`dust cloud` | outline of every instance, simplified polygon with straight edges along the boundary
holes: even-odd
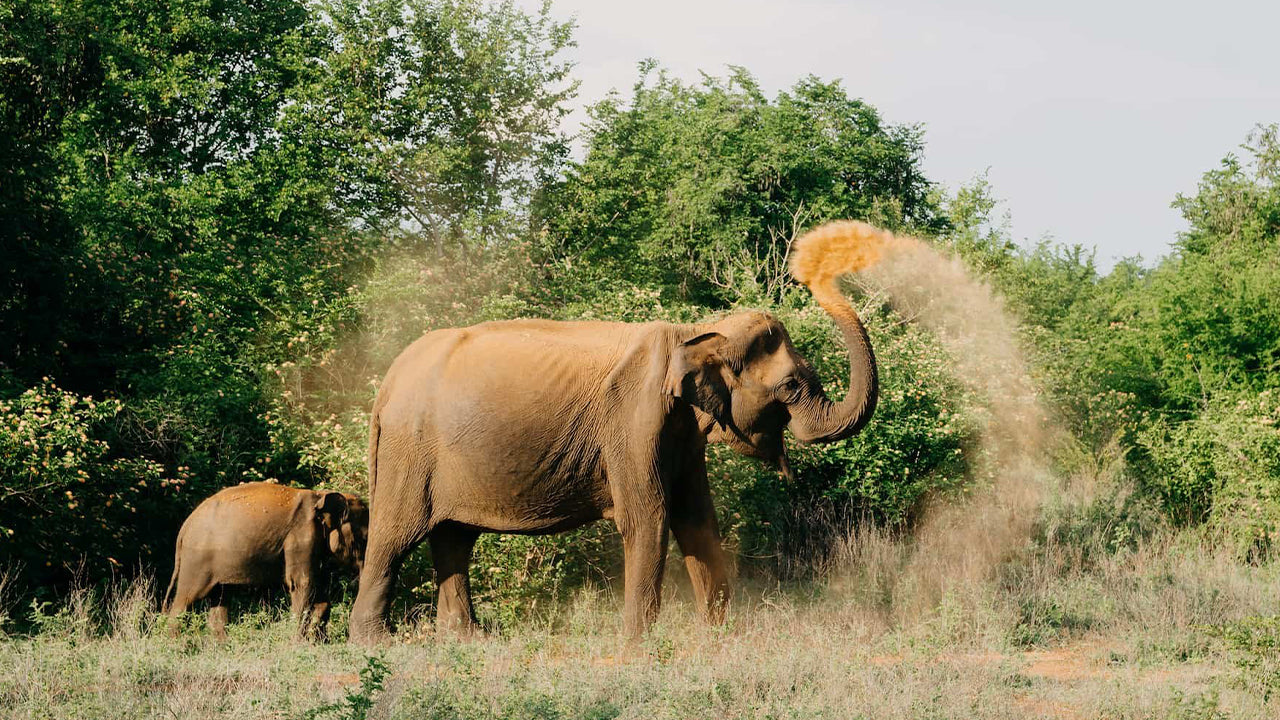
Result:
[[[807,285],[824,308],[848,302],[832,298],[838,278],[858,271],[855,281],[875,300],[884,299],[903,317],[932,331],[953,360],[957,379],[979,399],[979,444],[971,460],[974,490],[962,499],[935,499],[926,509],[913,534],[910,551],[893,582],[894,610],[900,615],[916,615],[937,605],[949,593],[960,592],[990,577],[995,567],[1027,545],[1051,476],[1046,453],[1054,431],[1041,405],[1017,341],[1016,325],[989,284],[972,276],[958,259],[918,239],[882,231],[864,223],[845,221],[822,226],[796,241],[791,260],[792,276]]]

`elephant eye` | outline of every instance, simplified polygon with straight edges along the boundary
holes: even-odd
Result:
[[[797,378],[792,376],[785,379],[779,383],[775,391],[778,398],[786,403],[794,400],[800,389],[800,384]]]

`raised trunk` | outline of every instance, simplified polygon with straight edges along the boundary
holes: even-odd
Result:
[[[816,300],[834,319],[841,331],[850,359],[850,376],[849,389],[844,399],[838,403],[830,400],[820,386],[815,382],[812,396],[792,406],[792,417],[789,427],[797,439],[804,443],[837,441],[854,435],[867,423],[874,413],[878,396],[878,373],[874,353],[864,326],[856,312],[832,282],[812,288]]]

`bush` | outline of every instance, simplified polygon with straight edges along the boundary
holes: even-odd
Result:
[[[972,401],[950,374],[951,360],[930,333],[914,325],[903,323],[887,308],[878,308],[864,317],[881,369],[880,401],[872,422],[856,437],[830,445],[788,445],[797,484],[786,483],[775,469],[719,446],[710,448],[708,470],[720,510],[721,527],[731,547],[748,557],[771,557],[782,567],[807,564],[808,555],[826,553],[831,540],[844,536],[853,522],[870,521],[895,527],[908,524],[930,494],[955,492],[966,486],[976,441]],[[839,332],[827,314],[805,298],[774,310],[789,332],[800,354],[813,362],[829,395],[843,398],[848,382],[847,356]]]
[[[1208,521],[1210,530],[1216,533],[1242,557],[1256,557],[1272,550],[1280,536],[1280,412],[1280,395],[1267,389],[1258,394],[1222,398],[1192,418],[1178,423],[1167,418],[1155,419],[1138,438],[1150,464],[1145,475],[1147,486],[1163,500],[1167,514],[1184,522]]]
[[[99,400],[69,392],[47,381],[9,400],[0,401],[0,469],[11,511],[0,518],[0,567],[21,567],[29,582],[43,584],[51,580],[67,581],[82,568],[91,579],[122,570],[134,557],[151,557],[154,528],[139,520],[180,499],[191,477],[185,466],[169,470],[148,458],[117,455],[110,441],[125,406],[118,399]]]
[[[1280,690],[1280,616],[1256,616],[1208,628],[1210,634],[1222,638],[1234,663],[1241,672],[1240,680],[1247,690],[1257,692],[1265,699],[1269,699]]]

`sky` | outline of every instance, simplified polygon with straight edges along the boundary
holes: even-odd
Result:
[[[1037,2],[1033,0],[870,0],[847,2],[742,0],[615,2],[553,0],[552,14],[559,18],[577,17],[576,48],[568,53],[582,86],[566,128],[573,132],[586,117],[581,109],[616,88],[626,95],[637,77],[637,62],[651,56],[677,77],[696,82],[700,72],[722,76],[732,64],[751,70],[770,97],[808,74],[842,81],[849,95],[871,103],[890,123],[924,125],[926,175],[952,189],[986,171],[1018,240],[1029,245],[1041,239],[1093,248],[1104,271],[1121,258],[1141,255],[1147,265],[1163,254],[1185,224],[1170,204],[1178,193],[1194,193],[1200,175],[1239,147],[1256,124],[1280,122],[1280,0]],[[526,8],[537,8],[536,0],[519,0]]]

